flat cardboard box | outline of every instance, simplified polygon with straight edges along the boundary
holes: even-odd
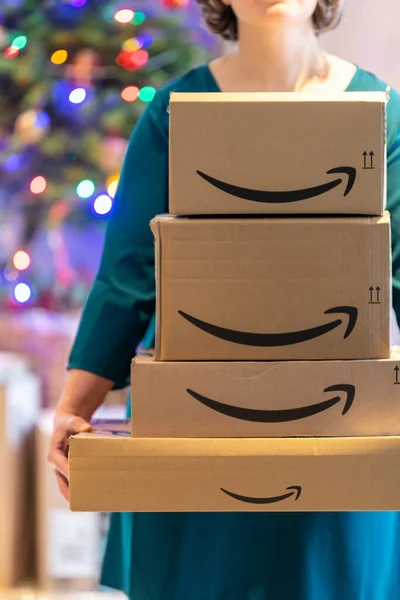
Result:
[[[164,216],[154,219],[151,224],[156,240],[157,323],[156,340],[156,359],[161,360],[212,361],[291,360],[390,358],[391,277],[390,220],[387,214],[382,217],[242,218],[199,219]]]
[[[187,438],[246,437],[325,436],[342,437],[400,435],[400,350],[396,349],[389,360],[246,362],[159,362],[147,357],[138,356],[132,363],[132,411],[133,437],[149,437]]]
[[[321,94],[205,93],[175,93],[171,95],[170,114],[170,213],[178,215],[245,214],[349,214],[382,215],[386,200],[386,94],[381,92]]]
[[[0,552],[0,589],[14,586],[34,576],[34,567],[32,559],[34,544],[34,530],[33,457],[34,428],[41,400],[41,388],[37,377],[30,371],[29,362],[17,355],[4,353],[0,353],[0,481],[0,531],[1,535]]]
[[[162,439],[135,439],[127,435],[115,436],[84,434],[72,438],[70,449],[70,505],[73,511],[158,512],[325,511],[398,511],[400,507],[400,485],[398,475],[400,456],[400,437],[348,438],[322,438]]]

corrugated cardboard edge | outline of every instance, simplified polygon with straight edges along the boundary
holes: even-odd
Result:
[[[168,202],[169,212],[172,214],[176,214],[175,202],[174,185],[173,155],[172,146],[174,138],[173,129],[173,120],[172,116],[173,106],[173,100],[174,92],[171,92],[169,98],[169,138],[168,142],[169,148],[169,156],[168,160],[169,166],[169,197]]]
[[[218,103],[229,102],[247,102],[254,103],[277,102],[377,102],[385,103],[387,99],[387,91],[361,91],[349,92],[343,91],[323,94],[316,92],[200,92],[196,93],[190,92],[172,92],[170,95],[170,103],[198,103],[201,94],[201,102],[214,102]]]
[[[157,217],[150,222],[151,229],[154,236],[155,258],[156,263],[155,276],[156,298],[156,319],[155,342],[155,359],[160,361],[161,351],[161,321],[162,289],[161,280],[162,282],[161,273],[162,267],[161,262],[162,258],[161,239],[161,219]]]
[[[386,97],[386,101],[382,103],[381,107],[382,113],[382,124],[383,122],[382,141],[381,155],[383,158],[383,163],[381,173],[382,199],[382,214],[386,210],[387,198],[387,102],[389,97],[387,92]]]

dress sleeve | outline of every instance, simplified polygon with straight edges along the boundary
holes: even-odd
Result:
[[[393,96],[389,102],[388,111],[388,159],[387,204],[387,208],[391,214],[392,248],[393,299],[393,306],[398,323],[400,324],[400,97],[396,92],[392,92]]]
[[[165,125],[166,109],[160,96],[156,95],[135,128],[129,144],[112,213],[108,225],[100,268],[85,306],[76,338],[70,356],[68,367],[85,370],[112,380],[115,389],[124,387],[129,384],[130,363],[154,313],[155,305],[154,244],[149,222],[157,214],[168,212],[168,136]]]

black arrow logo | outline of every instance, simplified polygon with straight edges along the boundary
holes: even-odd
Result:
[[[191,389],[187,389],[187,393],[202,404],[219,413],[237,419],[250,422],[269,423],[278,423],[289,422],[304,419],[327,410],[339,403],[341,399],[339,395],[320,403],[292,409],[270,410],[262,410],[245,408],[219,402],[199,394]],[[338,384],[326,388],[323,393],[342,392],[346,394],[346,398],[342,414],[345,415],[350,409],[355,397],[355,386],[348,384]]]
[[[344,319],[337,319],[322,325],[305,330],[283,333],[256,333],[233,330],[221,327],[208,323],[179,310],[178,313],[189,322],[198,328],[209,334],[221,339],[238,344],[250,346],[263,347],[277,347],[298,344],[317,338],[328,333],[341,325]],[[342,314],[347,316],[348,322],[344,335],[344,339],[350,336],[356,324],[358,316],[358,309],[350,306],[339,306],[327,310],[324,314]]]
[[[395,378],[396,378],[394,383],[397,385],[400,384],[399,377],[399,372],[400,370],[398,366],[397,365],[394,369],[395,373]]]
[[[302,490],[301,486],[290,486],[285,489],[289,490],[293,490],[288,493],[280,496],[263,498],[257,498],[240,495],[229,491],[223,488],[220,488],[222,492],[233,498],[242,502],[261,505],[277,503],[286,500],[291,497],[295,497],[294,500],[297,501],[300,497]]]
[[[222,181],[208,175],[198,170],[197,174],[213,186],[231,195],[247,200],[262,203],[290,203],[310,199],[324,194],[337,187],[342,183],[343,179],[339,178],[327,183],[312,188],[308,188],[300,190],[284,191],[267,191],[257,190],[236,186]],[[327,171],[327,174],[341,174],[348,178],[344,193],[346,197],[353,188],[356,178],[356,169],[352,167],[338,167]]]

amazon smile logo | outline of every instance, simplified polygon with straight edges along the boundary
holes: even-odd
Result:
[[[300,497],[302,490],[301,486],[290,486],[285,489],[289,492],[279,496],[262,498],[250,497],[237,494],[229,491],[223,488],[220,488],[222,492],[234,499],[239,501],[244,502],[249,504],[262,505],[272,504],[284,501],[292,497],[293,497],[296,502]]]
[[[219,413],[239,420],[262,423],[279,423],[295,421],[307,418],[323,412],[338,404],[341,400],[341,396],[337,395],[319,403],[298,408],[291,409],[269,410],[263,410],[240,407],[222,403],[199,394],[191,389],[187,389],[187,393],[193,398],[205,406]],[[339,392],[345,394],[345,400],[342,415],[345,415],[350,409],[353,403],[355,396],[355,386],[348,384],[336,384],[328,387],[324,389],[324,393],[330,394]]]
[[[345,198],[350,193],[354,186],[356,180],[357,170],[353,167],[337,167],[327,171],[327,175],[339,174],[343,176],[332,180],[314,187],[297,190],[278,191],[258,190],[236,186],[215,178],[198,170],[197,174],[214,187],[230,195],[246,200],[261,203],[281,204],[286,203],[292,203],[314,198],[324,194],[339,186],[344,182],[346,183],[343,194]]]
[[[324,324],[307,329],[298,331],[278,333],[257,333],[228,329],[201,320],[180,310],[178,312],[183,318],[196,327],[205,332],[217,338],[237,344],[258,347],[278,347],[299,344],[320,337],[341,326],[343,322],[347,321],[347,326],[344,333],[344,339],[348,338],[351,334],[356,324],[358,316],[358,309],[350,306],[340,306],[326,310],[324,314],[342,314],[342,318],[335,319]]]

